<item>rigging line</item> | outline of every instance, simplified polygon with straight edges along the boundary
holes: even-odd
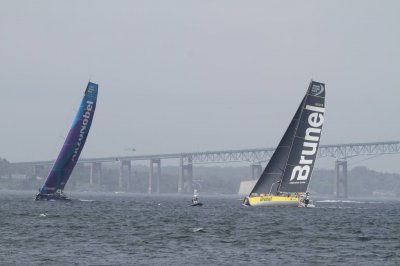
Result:
[[[382,155],[383,154],[378,154],[373,156],[372,156],[368,158],[359,160],[351,163],[348,163],[348,165],[354,165],[359,163],[365,161],[369,160]]]

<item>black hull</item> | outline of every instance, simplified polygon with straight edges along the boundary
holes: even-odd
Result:
[[[36,201],[67,201],[71,200],[71,199],[63,195],[62,196],[56,195],[43,195],[39,193],[39,194],[36,195],[35,200]]]

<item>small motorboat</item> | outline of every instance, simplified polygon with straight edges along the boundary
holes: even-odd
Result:
[[[299,201],[298,207],[312,208],[316,207],[315,206],[311,200],[308,204],[306,204],[303,202]]]
[[[316,206],[314,205],[312,200],[310,199],[310,195],[308,191],[305,196],[306,197],[300,197],[298,203],[298,207],[313,208]]]

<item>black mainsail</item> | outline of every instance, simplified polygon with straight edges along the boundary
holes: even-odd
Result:
[[[322,83],[311,81],[308,89],[290,124],[265,169],[250,194],[250,196],[256,196],[264,194],[269,194],[276,195],[282,192],[306,192],[311,176],[319,144],[320,136],[324,119],[325,103],[325,85]]]

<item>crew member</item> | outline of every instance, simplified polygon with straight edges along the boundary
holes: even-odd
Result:
[[[243,205],[249,205],[249,198],[247,195],[244,200]]]
[[[304,202],[307,206],[308,205],[310,200],[309,197],[309,192],[307,192],[306,195]]]

